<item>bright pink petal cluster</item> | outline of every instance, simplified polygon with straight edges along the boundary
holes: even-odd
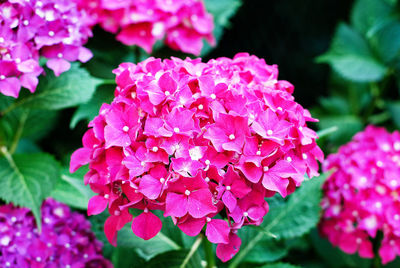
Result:
[[[383,232],[383,238],[379,250],[379,254],[384,264],[394,260],[396,255],[400,255],[400,132],[390,134],[383,128],[368,126],[364,131],[355,135],[352,141],[340,148],[338,153],[330,155],[324,164],[324,171],[333,170],[332,174],[327,180],[324,186],[325,196],[322,203],[324,211],[322,220],[320,224],[320,229],[323,235],[327,236],[331,243],[338,247],[348,254],[353,254],[358,252],[361,257],[368,258],[374,257],[372,242],[377,238],[377,232]]]
[[[141,0],[137,1],[125,0],[111,0],[107,1],[97,0],[78,0],[81,7],[90,13],[106,31],[117,34],[117,40],[126,45],[138,45],[150,54],[156,41],[165,39],[165,43],[173,49],[197,55],[201,52],[204,37],[212,46],[215,42],[213,32],[214,25],[212,15],[207,12],[203,1],[199,0]]]
[[[47,199],[43,204],[41,209],[42,217],[42,228],[41,233],[39,233],[32,213],[27,209],[14,207],[12,204],[0,206],[0,267],[28,268],[35,267],[39,268],[74,267],[111,268],[112,264],[102,256],[102,243],[98,241],[90,229],[90,224],[83,215],[70,211],[69,207],[51,199]]]
[[[43,71],[39,64],[39,57],[42,56],[48,59],[47,65],[57,76],[71,67],[69,62],[78,60],[82,62],[88,61],[92,56],[91,52],[83,46],[92,34],[91,29],[94,20],[88,16],[85,11],[78,11],[75,1],[65,0],[9,0],[0,2],[0,93],[17,98],[22,86],[34,93],[38,83],[38,77]]]
[[[155,210],[164,211],[164,216],[171,216],[175,224],[187,235],[197,236],[206,225],[205,234],[210,242],[218,244],[217,255],[224,261],[229,260],[239,249],[241,242],[235,232],[244,225],[259,225],[268,211],[268,205],[264,198],[273,196],[277,192],[284,197],[291,193],[302,183],[304,173],[313,176],[318,174],[318,164],[316,159],[323,160],[323,154],[315,142],[317,134],[306,126],[306,121],[315,121],[303,107],[294,101],[292,94],[294,88],[288,81],[277,81],[278,70],[276,65],[267,65],[264,60],[241,52],[233,58],[219,58],[202,64],[201,59],[179,59],[163,60],[150,58],[138,64],[124,63],[115,70],[117,86],[113,103],[102,105],[99,115],[89,124],[90,128],[83,137],[83,147],[74,152],[71,159],[71,172],[88,163],[90,170],[85,177],[85,181],[98,195],[89,200],[88,215],[101,213],[107,206],[111,215],[105,223],[105,232],[110,242],[115,244],[117,231],[132,220],[133,233],[144,239],[152,239],[161,229],[161,220],[150,211]],[[128,208],[138,209],[144,212],[133,219]]]

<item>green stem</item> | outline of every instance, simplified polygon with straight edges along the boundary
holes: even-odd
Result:
[[[372,268],[381,268],[382,266],[380,258],[378,254],[375,254],[375,256],[372,262]]]
[[[25,124],[29,114],[29,110],[25,110],[27,111],[24,111],[19,119],[19,122],[18,127],[14,136],[11,144],[9,148],[10,154],[13,154],[17,148],[18,144],[23,132]]]
[[[196,239],[189,252],[185,258],[183,262],[180,266],[180,268],[182,268],[186,267],[186,266],[193,255],[196,251],[200,245],[204,236],[203,235],[199,235],[197,239]]]
[[[113,79],[105,79],[99,84],[102,85],[115,85],[116,83],[117,82]]]
[[[371,83],[370,86],[370,90],[371,96],[372,98],[371,103],[367,109],[363,117],[364,124],[367,124],[369,120],[369,118],[373,113],[374,112],[377,105],[380,100],[380,92],[377,83]]]
[[[204,239],[203,242],[203,246],[205,254],[207,264],[206,268],[212,268],[216,267],[215,254],[213,250],[212,244],[206,239]]]

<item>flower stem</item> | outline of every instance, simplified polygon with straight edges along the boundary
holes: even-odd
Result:
[[[189,252],[186,256],[184,260],[180,266],[180,268],[182,268],[186,267],[186,266],[193,255],[196,251],[200,245],[204,236],[203,235],[199,235],[197,239],[196,239]]]
[[[203,246],[205,254],[207,264],[206,268],[212,268],[216,267],[215,254],[214,256],[213,248],[211,242],[210,242],[206,239],[204,239],[203,242]]]

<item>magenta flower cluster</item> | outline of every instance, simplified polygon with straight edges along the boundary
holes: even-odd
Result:
[[[97,0],[77,0],[82,8],[88,11],[106,31],[117,34],[117,40],[126,45],[136,45],[144,49],[146,52],[151,53],[153,47],[156,42],[165,38],[165,43],[173,49],[197,55],[201,52],[204,37],[212,46],[215,42],[213,32],[214,25],[212,15],[207,12],[203,1],[199,0],[140,0],[136,1],[126,0],[111,0],[107,1]]]
[[[91,52],[83,46],[92,34],[91,27],[93,20],[83,11],[79,11],[74,1],[64,0],[9,0],[0,2],[0,93],[17,98],[22,86],[34,93],[38,83],[38,77],[43,71],[39,64],[39,57],[48,58],[47,65],[57,76],[71,67],[69,62],[78,60],[82,62],[88,61],[92,56]]]
[[[264,60],[241,52],[232,59],[222,57],[202,64],[201,59],[182,59],[175,58],[164,60],[150,58],[138,64],[124,63],[115,70],[117,86],[113,103],[102,105],[99,115],[89,124],[90,128],[83,137],[83,148],[77,150],[71,157],[71,172],[88,163],[90,169],[84,180],[98,194],[89,201],[88,214],[98,214],[108,207],[110,215],[105,224],[105,233],[111,243],[115,245],[117,233],[125,224],[132,221],[132,231],[143,239],[151,239],[161,230],[162,222],[151,210],[162,210],[165,217],[171,216],[175,224],[187,235],[196,237],[205,227],[205,234],[209,241],[217,244],[217,256],[225,262],[233,257],[239,249],[241,242],[236,233],[243,225],[259,225],[268,211],[268,205],[264,198],[278,193],[284,197],[293,192],[302,182],[305,172],[310,176],[318,175],[318,164],[316,159],[323,160],[323,154],[315,141],[317,134],[305,125],[307,121],[315,121],[307,110],[294,101],[293,93],[294,87],[287,81],[278,80],[278,69],[276,65],[267,65]],[[133,219],[128,208],[138,209],[143,212]]]
[[[90,224],[83,215],[70,211],[69,207],[51,199],[47,199],[42,205],[41,211],[42,215],[42,229],[40,234],[36,226],[35,220],[32,214],[28,209],[15,207],[11,204],[0,206],[0,267],[29,268],[59,268],[57,267],[70,268],[88,267],[97,268],[111,268],[112,264],[102,256],[102,243],[96,240],[95,236],[90,229]]]
[[[323,218],[320,224],[320,229],[323,235],[327,236],[331,243],[347,253],[352,254],[358,252],[361,257],[368,258],[374,257],[372,242],[376,239],[378,230],[384,234],[379,250],[379,254],[384,264],[394,260],[396,255],[400,255],[400,132],[390,134],[383,128],[368,126],[366,130],[355,135],[352,141],[340,148],[338,153],[330,155],[324,165],[325,171],[332,170],[332,174],[327,180],[324,186],[325,195],[322,204],[324,209]]]

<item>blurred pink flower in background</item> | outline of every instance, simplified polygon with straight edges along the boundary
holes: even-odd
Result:
[[[48,198],[43,204],[41,209],[42,217],[42,229],[40,234],[36,226],[35,220],[32,214],[28,209],[15,207],[11,204],[0,206],[0,267],[24,268],[37,267],[77,267],[108,268],[113,267],[111,263],[102,256],[102,243],[96,239],[95,235],[90,230],[90,224],[83,215],[70,211],[70,207]]]
[[[379,252],[383,265],[395,259],[396,255],[400,255],[400,134],[396,131],[390,134],[383,128],[368,126],[364,131],[355,135],[352,141],[341,147],[337,153],[329,156],[324,164],[324,171],[334,171],[324,185],[325,196],[322,202],[324,212],[320,227],[322,234],[326,236],[333,245],[337,246],[345,252],[351,254],[358,252],[361,257],[368,258],[374,257],[372,241],[377,238],[377,232],[383,232],[383,239],[379,248]]]
[[[92,35],[91,28],[94,22],[84,11],[78,10],[76,3],[66,0],[33,0],[29,1],[15,0],[9,0],[0,2],[0,93],[17,98],[22,87],[26,88],[31,92],[35,92],[38,82],[38,77],[43,71],[39,64],[39,57],[43,56],[48,59],[46,64],[48,68],[52,69],[57,76],[69,69],[71,61],[77,61],[86,62],[92,57],[92,53],[83,46]]]
[[[164,42],[173,49],[192,54],[199,55],[203,45],[203,39],[206,39],[211,45],[215,44],[213,33],[214,24],[212,15],[206,11],[204,3],[198,0],[141,0],[135,1],[113,0],[106,1],[102,0],[76,0],[82,9],[86,10],[106,31],[117,34],[116,39],[126,45],[137,45],[144,49],[147,53],[151,52],[156,41],[164,39]]]

